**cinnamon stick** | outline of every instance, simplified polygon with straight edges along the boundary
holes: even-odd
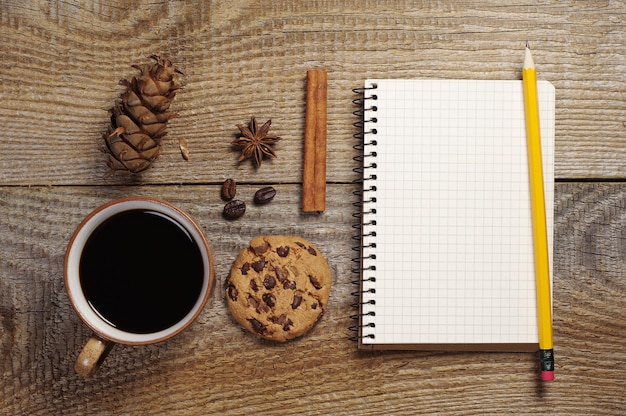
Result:
[[[304,145],[303,180],[302,208],[303,212],[319,212],[325,210],[326,190],[326,164],[327,130],[327,73],[322,70],[307,70],[307,86]]]
[[[315,142],[315,179],[314,183],[315,195],[315,211],[321,212],[325,210],[326,200],[326,168],[327,134],[327,73],[324,71],[319,71],[318,76],[318,87],[316,93],[317,96]]]
[[[314,201],[315,155],[315,141],[316,119],[316,104],[317,96],[315,92],[317,89],[317,70],[308,70],[306,78],[306,102],[305,125],[304,141],[303,166],[302,203],[302,212],[310,212],[314,211]]]

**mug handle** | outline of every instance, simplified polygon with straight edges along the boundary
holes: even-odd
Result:
[[[113,341],[105,340],[94,333],[87,342],[78,356],[73,369],[80,375],[86,377],[92,376],[100,366],[114,345]]]

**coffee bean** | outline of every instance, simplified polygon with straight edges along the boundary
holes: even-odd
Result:
[[[276,194],[276,190],[272,187],[270,185],[269,187],[265,187],[260,189],[255,192],[254,197],[254,203],[257,204],[265,204],[269,202],[274,198]]]
[[[231,220],[236,219],[244,215],[246,208],[245,202],[240,200],[232,200],[225,205],[223,210],[223,214],[225,218]]]
[[[236,183],[232,178],[231,180],[230,178],[223,182],[221,193],[222,193],[222,198],[225,200],[230,200],[234,198],[236,193]]]

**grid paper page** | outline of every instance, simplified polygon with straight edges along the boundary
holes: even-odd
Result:
[[[375,197],[376,225],[363,225],[364,236],[375,230],[375,236],[364,238],[364,245],[374,242],[375,248],[364,249],[364,269],[375,264],[375,282],[364,282],[363,303],[375,298],[375,305],[364,305],[363,312],[375,311],[375,316],[363,316],[364,332],[374,336],[361,341],[365,344],[538,344],[536,301],[529,182],[522,85],[521,81],[428,80],[368,80],[365,86],[378,85],[369,94],[375,94],[377,111],[366,111],[365,120],[376,117],[376,146],[366,149],[376,151],[376,179],[365,186],[375,185],[375,191],[367,192],[367,199]],[[549,82],[538,82],[551,276],[554,190],[554,88]]]

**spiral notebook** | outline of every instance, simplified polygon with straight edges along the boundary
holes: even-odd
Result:
[[[538,335],[529,183],[522,82],[486,80],[395,80],[375,79],[366,81],[363,89],[362,134],[363,187],[360,218],[359,292],[357,338],[362,349],[402,349],[500,351],[533,351],[538,349]],[[540,81],[538,87],[551,272],[552,268],[554,185],[555,92],[550,82]]]

